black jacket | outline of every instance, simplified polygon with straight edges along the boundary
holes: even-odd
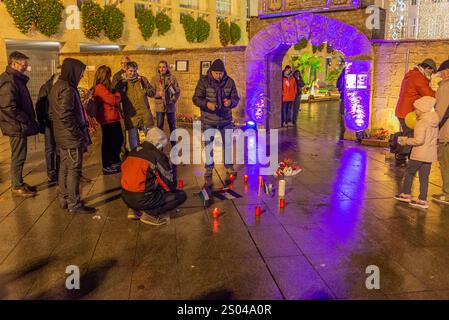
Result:
[[[77,87],[80,80],[82,71],[86,68],[82,62],[74,59],[68,58],[64,60],[62,67],[61,74],[58,80],[51,89],[49,99],[50,120],[52,121],[57,147],[65,149],[82,147],[85,151],[90,141],[87,123],[84,116],[84,113]]]
[[[45,133],[45,127],[51,128],[51,121],[49,115],[49,96],[51,89],[53,85],[57,80],[58,77],[55,73],[46,83],[42,85],[39,91],[38,99],[36,103],[36,111],[37,121],[39,125],[39,133]]]
[[[228,76],[225,71],[223,78],[220,82],[215,81],[212,76],[210,69],[206,75],[201,77],[197,84],[194,95],[192,99],[194,104],[201,109],[201,121],[206,124],[219,127],[223,127],[232,123],[232,108],[235,108],[239,102],[239,98],[234,80]],[[224,107],[218,108],[214,111],[207,109],[207,102],[211,102],[218,105],[220,104],[217,100],[217,92],[213,85],[219,85],[223,91],[223,98],[228,98],[231,102],[230,107]]]
[[[126,72],[122,70],[119,71],[113,75],[112,83],[112,87],[115,88],[119,82],[123,79],[123,74]]]
[[[5,136],[24,137],[38,134],[38,126],[35,118],[35,114],[31,97],[27,85],[29,78],[25,75],[15,70],[8,66],[3,74],[0,75],[0,126],[2,131]]]

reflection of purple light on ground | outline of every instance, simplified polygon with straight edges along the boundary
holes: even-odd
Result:
[[[341,241],[350,239],[357,221],[362,205],[365,189],[366,169],[367,163],[365,151],[357,148],[352,148],[344,151],[340,161],[340,165],[333,186],[333,193],[331,197],[331,203],[333,204],[330,209],[331,218],[326,220],[326,227],[331,228],[328,231],[335,235],[336,239]],[[354,200],[341,200],[338,196],[342,194]]]

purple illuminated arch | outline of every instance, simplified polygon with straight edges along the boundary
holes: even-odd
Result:
[[[269,84],[277,70],[270,75],[270,70],[276,70],[282,62],[282,58],[291,46],[297,43],[303,38],[309,39],[315,46],[325,41],[333,48],[342,52],[345,56],[347,68],[346,74],[360,74],[359,79],[365,80],[365,85],[346,91],[344,99],[347,111],[345,120],[347,128],[354,131],[364,130],[369,126],[370,108],[370,100],[371,64],[372,48],[371,43],[365,35],[354,27],[337,20],[316,14],[299,14],[271,24],[260,31],[251,39],[246,50],[246,103],[247,113],[250,117],[254,118],[254,114],[265,114],[259,110],[267,104],[270,113],[277,111],[273,108],[277,101],[272,101]],[[261,123],[265,121],[264,117],[253,119]]]

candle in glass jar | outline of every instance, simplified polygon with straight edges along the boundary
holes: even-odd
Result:
[[[279,206],[280,208],[284,208],[285,206],[285,199],[284,198],[280,198],[279,201]]]
[[[178,180],[178,189],[183,189],[184,185],[183,180]]]
[[[279,180],[279,187],[278,196],[280,197],[284,197],[285,195],[285,180]]]
[[[261,214],[261,207],[260,206],[256,206],[255,209],[255,214],[256,216],[260,216]]]
[[[244,175],[244,182],[245,184],[248,183],[248,175]]]

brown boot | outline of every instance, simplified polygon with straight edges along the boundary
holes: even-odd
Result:
[[[27,198],[30,197],[34,197],[36,194],[37,193],[30,190],[29,190],[27,186],[24,186],[24,187],[16,189],[15,188],[11,188],[12,195],[18,197],[23,197]]]

